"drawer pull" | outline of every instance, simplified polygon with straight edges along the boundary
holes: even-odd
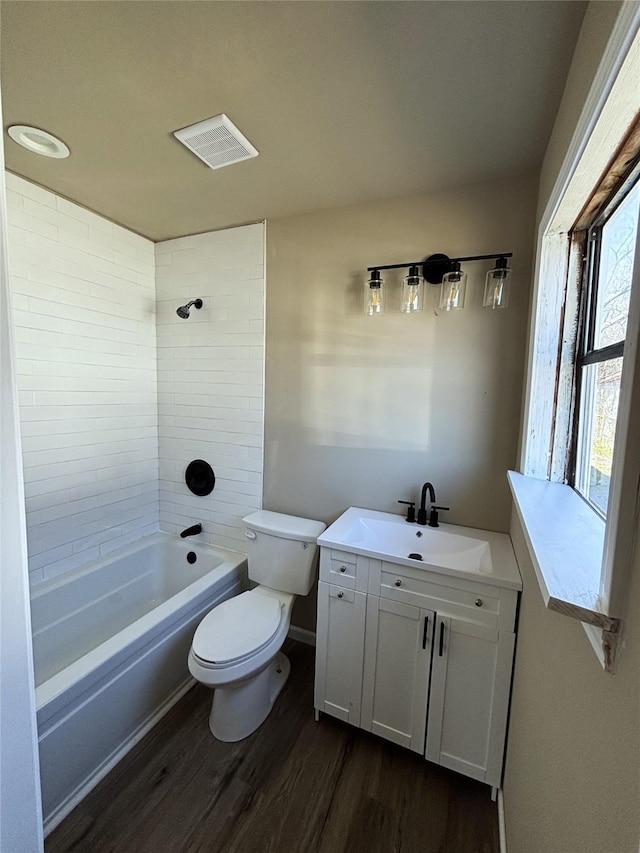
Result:
[[[398,587],[400,587],[402,583],[403,582],[399,579],[398,578],[395,582],[395,586]]]
[[[443,656],[444,640],[445,623],[442,621],[440,625],[440,629],[439,650],[439,656],[441,657]]]
[[[482,607],[483,605],[483,600],[479,598],[475,600],[475,605],[478,607]]]
[[[341,590],[337,595],[338,598],[343,598],[344,594]]]
[[[343,573],[347,571],[347,567],[345,565],[341,565],[339,569],[340,572]]]

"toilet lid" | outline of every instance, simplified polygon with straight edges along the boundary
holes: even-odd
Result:
[[[202,621],[195,632],[192,647],[196,656],[202,660],[217,664],[226,664],[259,650],[274,636],[280,624],[281,616],[281,606],[279,601],[273,598],[247,592],[228,600],[215,607]]]

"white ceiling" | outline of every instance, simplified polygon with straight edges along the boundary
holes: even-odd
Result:
[[[49,160],[23,150],[5,135],[6,167],[155,240],[308,211],[421,192],[524,172],[539,167],[550,134],[586,3],[466,0],[458,2],[269,2],[178,2],[77,2],[1,2],[3,124],[33,124],[61,137],[73,152],[68,160]],[[214,172],[184,148],[171,132],[223,111],[260,151],[259,157]]]

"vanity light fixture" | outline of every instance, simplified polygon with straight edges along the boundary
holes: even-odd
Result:
[[[453,258],[441,253],[431,255],[421,261],[368,267],[369,279],[365,285],[365,299],[364,310],[367,315],[382,313],[384,307],[381,271],[408,268],[408,274],[403,280],[401,288],[401,312],[410,313],[423,310],[424,292],[424,282],[440,286],[439,308],[446,311],[463,309],[466,293],[467,273],[460,268],[462,263],[481,261],[495,261],[495,265],[487,274],[483,302],[483,306],[489,308],[504,308],[508,306],[511,274],[507,259],[513,256],[511,252]]]
[[[31,126],[17,125],[12,125],[7,131],[11,139],[24,148],[34,153],[47,157],[61,159],[69,157],[70,151],[68,147],[64,142],[53,135],[43,130]]]

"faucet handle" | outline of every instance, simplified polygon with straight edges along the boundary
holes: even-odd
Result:
[[[408,501],[398,500],[399,504],[407,505],[408,509],[407,510],[406,521],[410,523],[414,523],[416,519],[415,518],[415,501]]]
[[[438,514],[439,510],[443,511],[447,511],[451,508],[448,507],[435,505],[432,504],[430,507],[429,520],[428,525],[431,527],[439,527]]]

